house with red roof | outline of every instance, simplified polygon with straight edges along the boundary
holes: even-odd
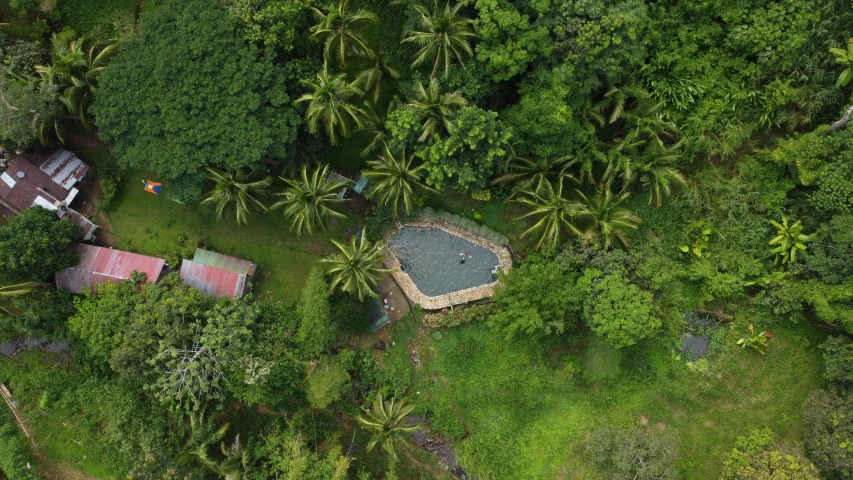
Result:
[[[207,295],[219,297],[225,296],[232,299],[242,297],[249,290],[249,282],[258,267],[249,261],[199,248],[195,253],[193,260],[184,260],[181,265],[180,274],[181,278],[184,283],[201,291]]]
[[[165,260],[157,258],[113,249],[78,243],[74,243],[71,248],[79,255],[80,259],[78,264],[55,274],[56,286],[80,294],[86,291],[92,292],[95,284],[107,282],[118,283],[122,281],[131,279],[133,272],[138,272],[145,275],[146,282],[155,283],[164,272]]]

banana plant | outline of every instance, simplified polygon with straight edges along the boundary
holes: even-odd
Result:
[[[737,345],[741,345],[744,349],[748,346],[756,350],[763,355],[765,353],[765,349],[769,337],[767,331],[763,331],[759,333],[755,333],[753,324],[749,324],[749,335],[738,340]]]
[[[780,259],[783,265],[787,263],[795,263],[797,252],[807,248],[807,244],[815,235],[807,235],[802,233],[803,227],[799,220],[790,225],[787,216],[783,216],[781,223],[771,220],[770,223],[777,228],[777,236],[769,241],[769,245],[774,247],[769,251],[776,256],[775,263],[779,263]]]
[[[840,48],[830,48],[830,52],[835,56],[835,61],[838,65],[846,67],[840,74],[836,82],[836,88],[841,88],[853,81],[853,36],[848,40],[846,49]]]

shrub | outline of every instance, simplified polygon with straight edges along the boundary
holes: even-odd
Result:
[[[459,307],[452,310],[445,310],[438,312],[428,313],[423,316],[423,321],[425,325],[431,328],[438,328],[453,327],[474,321],[480,321],[484,320],[490,315],[494,313],[498,310],[498,305],[490,302],[485,304],[472,305],[465,307]]]
[[[821,390],[812,395],[807,401],[804,414],[805,428],[805,441],[809,456],[822,472],[828,476],[849,476],[853,471],[853,404],[853,395],[850,390],[832,387],[826,390]]]
[[[114,199],[118,192],[121,178],[118,174],[111,170],[104,169],[97,173],[100,179],[101,197],[98,203],[99,209],[106,211],[110,210]]]
[[[16,424],[13,415],[10,410],[6,409],[4,405],[0,412],[0,478],[7,478],[10,480],[34,480],[37,478],[33,470],[28,469],[27,460],[27,455],[28,449],[25,437]]]
[[[773,434],[768,428],[752,430],[747,436],[741,436],[737,438],[734,448],[725,463],[724,479],[741,480],[774,479],[819,480],[820,476],[815,466],[800,454],[793,454],[780,451],[774,448]]]
[[[828,381],[832,382],[853,383],[853,347],[853,343],[848,337],[842,336],[831,336],[820,347],[823,354],[825,369],[825,376]]]
[[[80,260],[69,247],[79,232],[79,228],[66,218],[60,220],[55,213],[37,205],[28,209],[10,220],[8,225],[0,230],[0,256],[5,262],[5,267],[11,274],[33,280],[44,280],[52,277],[54,273],[76,264]]]
[[[614,480],[648,480],[666,478],[679,478],[673,466],[677,451],[675,437],[668,433],[652,431],[647,432],[639,428],[628,428],[602,427],[593,433],[590,443],[593,459],[599,467],[608,473],[607,478]]]
[[[306,385],[306,393],[308,400],[313,407],[318,408],[324,408],[341,398],[345,390],[350,383],[350,377],[344,366],[339,362],[327,358],[321,360],[308,375]]]
[[[489,201],[492,197],[492,192],[488,189],[481,190],[483,191],[476,192],[471,195],[472,199],[485,202]]]

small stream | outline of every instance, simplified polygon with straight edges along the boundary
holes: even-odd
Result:
[[[475,480],[475,478],[464,470],[458,462],[452,445],[446,441],[443,437],[432,432],[426,427],[427,422],[425,416],[421,415],[411,415],[407,417],[406,425],[411,426],[420,423],[423,428],[413,432],[414,440],[415,445],[435,455],[439,458],[440,465],[459,478],[463,480]]]
[[[0,355],[7,357],[13,357],[21,352],[35,349],[39,349],[49,353],[70,354],[71,350],[68,344],[64,342],[52,342],[44,338],[38,337],[29,337],[31,338],[18,337],[0,345]]]

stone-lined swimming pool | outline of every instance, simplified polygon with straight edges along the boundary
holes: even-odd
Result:
[[[397,258],[402,268],[409,276],[423,295],[432,297],[489,284],[494,282],[499,260],[496,254],[489,249],[435,227],[403,226],[388,239],[389,248]]]

